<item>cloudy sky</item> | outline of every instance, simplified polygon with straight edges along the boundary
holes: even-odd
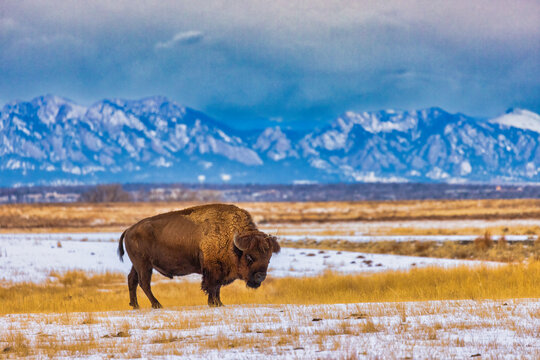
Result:
[[[268,123],[315,125],[331,120],[346,110],[415,109],[433,106],[477,116],[495,116],[510,107],[522,107],[540,113],[540,2],[536,0],[426,0],[354,1],[350,0],[196,1],[157,0],[153,1],[1,0],[0,5],[0,99],[2,103],[15,99],[27,99],[50,93],[66,97],[87,105],[107,97],[137,98],[153,95],[164,95],[177,102],[200,110],[235,127],[246,128]]]

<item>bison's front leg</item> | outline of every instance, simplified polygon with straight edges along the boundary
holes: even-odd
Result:
[[[224,306],[220,299],[220,291],[221,285],[206,272],[203,274],[203,278],[201,286],[202,290],[208,295],[208,305],[211,307],[217,307]]]
[[[223,304],[220,299],[220,285],[219,285],[212,289],[208,296],[208,305],[211,307],[219,307],[223,306]]]

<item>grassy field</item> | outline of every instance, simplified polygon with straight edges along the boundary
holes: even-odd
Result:
[[[294,248],[308,248],[326,250],[353,251],[357,252],[413,256],[455,259],[471,259],[504,262],[521,262],[528,259],[540,261],[540,239],[525,241],[509,242],[502,238],[494,240],[488,232],[471,242],[446,241],[442,242],[436,241],[389,241],[355,242],[344,240],[319,240],[309,239],[292,241],[283,239],[280,242],[282,246]]]
[[[484,220],[503,219],[540,219],[540,200],[534,199],[514,200],[409,201],[367,202],[287,203],[241,203],[237,205],[250,211],[258,224],[354,221],[380,221],[433,220],[480,219]],[[143,218],[160,213],[184,208],[196,204],[190,203],[116,203],[96,204],[75,203],[71,204],[17,204],[0,206],[0,231],[8,232],[19,231],[119,231]],[[539,226],[535,224],[517,229],[518,233],[532,232],[536,234]],[[513,229],[508,227],[506,233],[512,233]],[[499,230],[504,234],[505,225]]]
[[[278,358],[286,359],[319,358],[346,359],[367,358],[431,359],[436,358],[498,358],[503,353],[515,358],[540,358],[540,348],[537,341],[540,332],[540,228],[534,220],[540,218],[540,200],[486,200],[482,201],[425,201],[330,203],[260,203],[238,204],[250,211],[263,230],[273,233],[308,236],[305,240],[291,241],[281,240],[282,246],[449,258],[494,260],[510,263],[496,267],[415,268],[411,270],[345,275],[330,272],[314,277],[268,278],[258,290],[248,289],[241,280],[223,288],[221,298],[227,307],[218,309],[208,308],[199,283],[182,280],[169,280],[156,273],[153,278],[153,292],[166,309],[152,311],[145,295],[138,289],[141,311],[130,310],[126,274],[110,273],[95,274],[76,271],[50,274],[54,280],[41,283],[9,283],[0,287],[0,358],[35,358],[96,356],[112,358],[146,358],[184,356],[197,359]],[[144,217],[193,205],[185,203],[117,203],[109,204],[0,205],[0,232],[83,232],[120,231]],[[339,235],[357,235],[358,231],[370,234],[421,235],[473,234],[479,237],[472,242],[410,241],[353,242],[339,239]],[[491,235],[530,235],[530,240],[512,242],[495,240]],[[337,240],[313,240],[308,235],[335,235]],[[374,225],[370,227],[359,226],[355,221]]]
[[[451,269],[433,268],[415,269],[405,272],[389,272],[361,275],[341,275],[329,272],[319,277],[267,279],[259,290],[248,289],[243,282],[238,281],[222,289],[222,299],[225,304],[315,304],[412,301],[464,299],[540,298],[540,262],[531,262],[491,268],[477,268],[463,267]],[[117,274],[102,274],[89,276],[79,270],[62,274],[53,274],[58,280],[43,284],[15,284],[11,286],[0,287],[0,314],[21,313],[98,311],[124,310],[128,309],[128,293],[125,276]],[[160,281],[163,277],[155,274],[153,289],[156,296],[165,307],[193,306],[206,304],[206,298],[200,289],[200,283],[188,282]],[[147,299],[139,289],[139,299],[142,307],[150,307]]]
[[[525,235],[533,237],[540,235],[540,225],[524,225],[520,224],[510,225],[497,225],[493,226],[488,223],[482,226],[453,228],[443,226],[435,228],[418,228],[413,226],[384,228],[379,229],[376,233],[378,235],[453,235],[462,234],[483,235],[486,231],[492,234],[509,235],[507,234],[518,235]]]
[[[167,308],[153,311],[140,292],[142,310],[127,310],[128,294],[123,275],[107,274],[88,276],[79,272],[56,274],[56,282],[40,285],[20,284],[0,289],[0,358],[38,357],[80,357],[96,355],[109,358],[153,358],[163,356],[185,356],[198,359],[265,358],[269,356],[282,359],[307,358],[355,359],[360,358],[460,358],[478,356],[490,358],[505,354],[520,358],[537,358],[540,354],[537,341],[540,320],[540,262],[495,268],[417,269],[409,271],[347,276],[330,273],[314,278],[288,278],[266,281],[259,290],[248,290],[239,281],[223,289],[222,298],[227,306],[218,309],[208,308],[198,284],[186,282],[157,281],[153,291]]]

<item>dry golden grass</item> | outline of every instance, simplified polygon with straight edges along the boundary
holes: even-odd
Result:
[[[83,203],[73,203],[71,204],[9,204],[0,206],[0,229],[7,229],[11,232],[16,230],[25,231],[32,230],[37,232],[72,231],[119,231],[143,218],[157,214],[195,205],[194,203],[96,203],[89,204]]]
[[[509,242],[503,237],[499,240],[493,240],[488,232],[471,242],[449,241],[442,242],[434,241],[388,241],[354,242],[343,240],[319,240],[309,239],[292,241],[280,239],[281,246],[295,248],[308,248],[326,250],[351,251],[370,253],[402,255],[455,259],[472,259],[505,262],[518,262],[530,259],[540,261],[540,239],[524,241]]]
[[[329,272],[321,276],[309,278],[289,278],[267,279],[259,290],[248,289],[243,282],[238,281],[222,289],[222,299],[225,304],[320,304],[370,302],[437,300],[448,299],[484,299],[540,297],[540,262],[531,262],[526,264],[515,264],[492,268],[476,268],[463,267],[451,269],[432,268],[416,269],[405,272],[389,272],[361,275],[341,275]],[[116,274],[111,274],[88,276],[78,270],[58,277],[58,282],[37,285],[25,283],[0,288],[0,314],[54,312],[70,313],[76,311],[104,311],[129,309],[127,285],[121,283],[123,276]],[[157,281],[153,287],[154,294],[165,307],[206,305],[206,298],[200,289],[200,283],[186,282]],[[139,288],[139,297],[142,308],[149,307],[149,303]],[[93,318],[83,319],[91,324]]]
[[[309,222],[422,220],[430,219],[439,220],[464,219],[540,219],[540,199],[517,199],[515,200],[444,200],[365,202],[307,202],[285,203],[239,203],[238,205],[250,211],[258,223]],[[143,218],[160,213],[184,208],[195,205],[195,203],[112,203],[98,204],[74,203],[72,204],[9,204],[0,206],[0,230],[7,231],[28,231],[28,230],[49,232],[54,231],[118,231]]]
[[[484,234],[486,231],[492,234],[499,234],[506,235],[510,234],[515,235],[525,235],[533,237],[540,235],[540,226],[536,225],[512,225],[500,226],[502,225],[492,226],[489,225],[480,227],[446,227],[442,226],[437,228],[399,227],[382,227],[372,234],[375,235],[455,235],[466,234],[479,236]]]

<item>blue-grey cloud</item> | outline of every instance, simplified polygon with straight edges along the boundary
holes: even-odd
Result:
[[[537,1],[517,0],[510,3],[504,0],[405,0],[375,1],[315,0],[305,3],[280,0],[269,2],[260,0],[238,1],[209,0],[203,5],[190,1],[97,0],[87,3],[74,0],[44,0],[26,1],[4,0],[0,17],[0,101],[5,102],[15,98],[28,98],[45,93],[54,93],[87,103],[110,96],[131,98],[160,94],[190,106],[206,111],[235,125],[281,117],[284,125],[292,120],[307,121],[328,120],[345,110],[374,110],[382,108],[417,108],[435,105],[476,115],[494,115],[514,105],[540,112],[540,35],[540,5]]]

